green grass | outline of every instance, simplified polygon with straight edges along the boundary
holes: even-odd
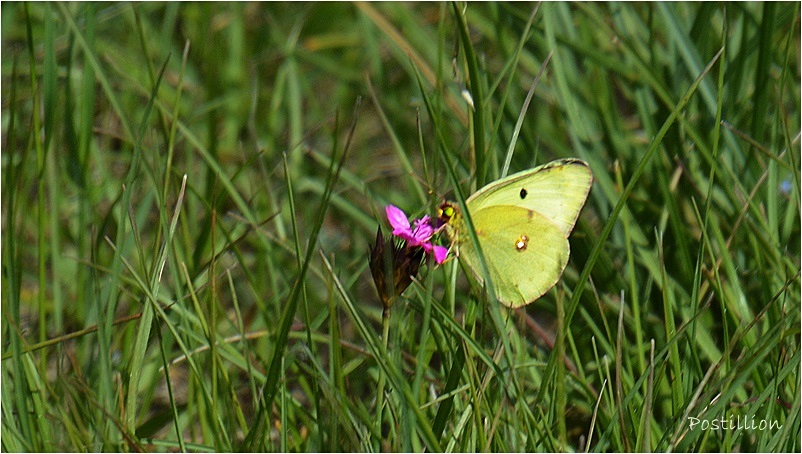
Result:
[[[137,451],[800,451],[800,12],[798,3],[291,4],[195,3],[2,3],[2,451]],[[379,224],[389,234],[383,208],[390,202],[417,217],[433,213],[443,198],[458,200],[499,177],[562,157],[588,161],[596,179],[571,239],[572,256],[561,283],[523,311],[509,311],[469,284],[458,260],[422,266],[418,278],[395,303],[385,321],[366,258]]]

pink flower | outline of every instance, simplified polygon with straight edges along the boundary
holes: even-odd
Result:
[[[443,263],[447,257],[448,249],[444,247],[431,244],[431,238],[434,234],[435,230],[431,223],[428,215],[414,221],[415,227],[416,228],[412,229],[405,213],[399,208],[392,205],[388,205],[385,210],[390,224],[393,228],[393,234],[407,242],[408,247],[422,247],[426,252],[434,257],[437,264]]]

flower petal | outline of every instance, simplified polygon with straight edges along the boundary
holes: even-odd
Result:
[[[432,236],[434,235],[435,231],[430,221],[430,217],[427,215],[422,218],[414,221],[415,224],[415,228],[412,233],[413,241],[418,244],[420,244],[429,241]]]
[[[448,249],[442,246],[434,246],[433,249],[433,253],[435,260],[437,264],[441,264],[446,260],[448,253]]]
[[[408,240],[412,235],[409,222],[405,213],[399,208],[389,204],[385,209],[388,220],[393,228],[393,235],[401,237]]]
[[[415,242],[419,243],[423,243],[429,241],[435,230],[428,224],[418,224],[412,233],[412,237]]]

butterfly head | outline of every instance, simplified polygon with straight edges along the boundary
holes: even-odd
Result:
[[[457,206],[450,202],[444,201],[440,206],[438,210],[438,220],[443,224],[447,224],[451,223],[454,218],[458,214],[459,210]]]
[[[438,209],[437,218],[438,230],[441,229],[445,232],[448,238],[453,242],[457,239],[457,233],[460,229],[461,215],[459,207],[452,202],[444,201]]]

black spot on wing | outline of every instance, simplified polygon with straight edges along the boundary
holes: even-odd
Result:
[[[528,194],[528,191],[524,188],[523,187],[520,191],[519,195],[522,200],[526,198]]]

